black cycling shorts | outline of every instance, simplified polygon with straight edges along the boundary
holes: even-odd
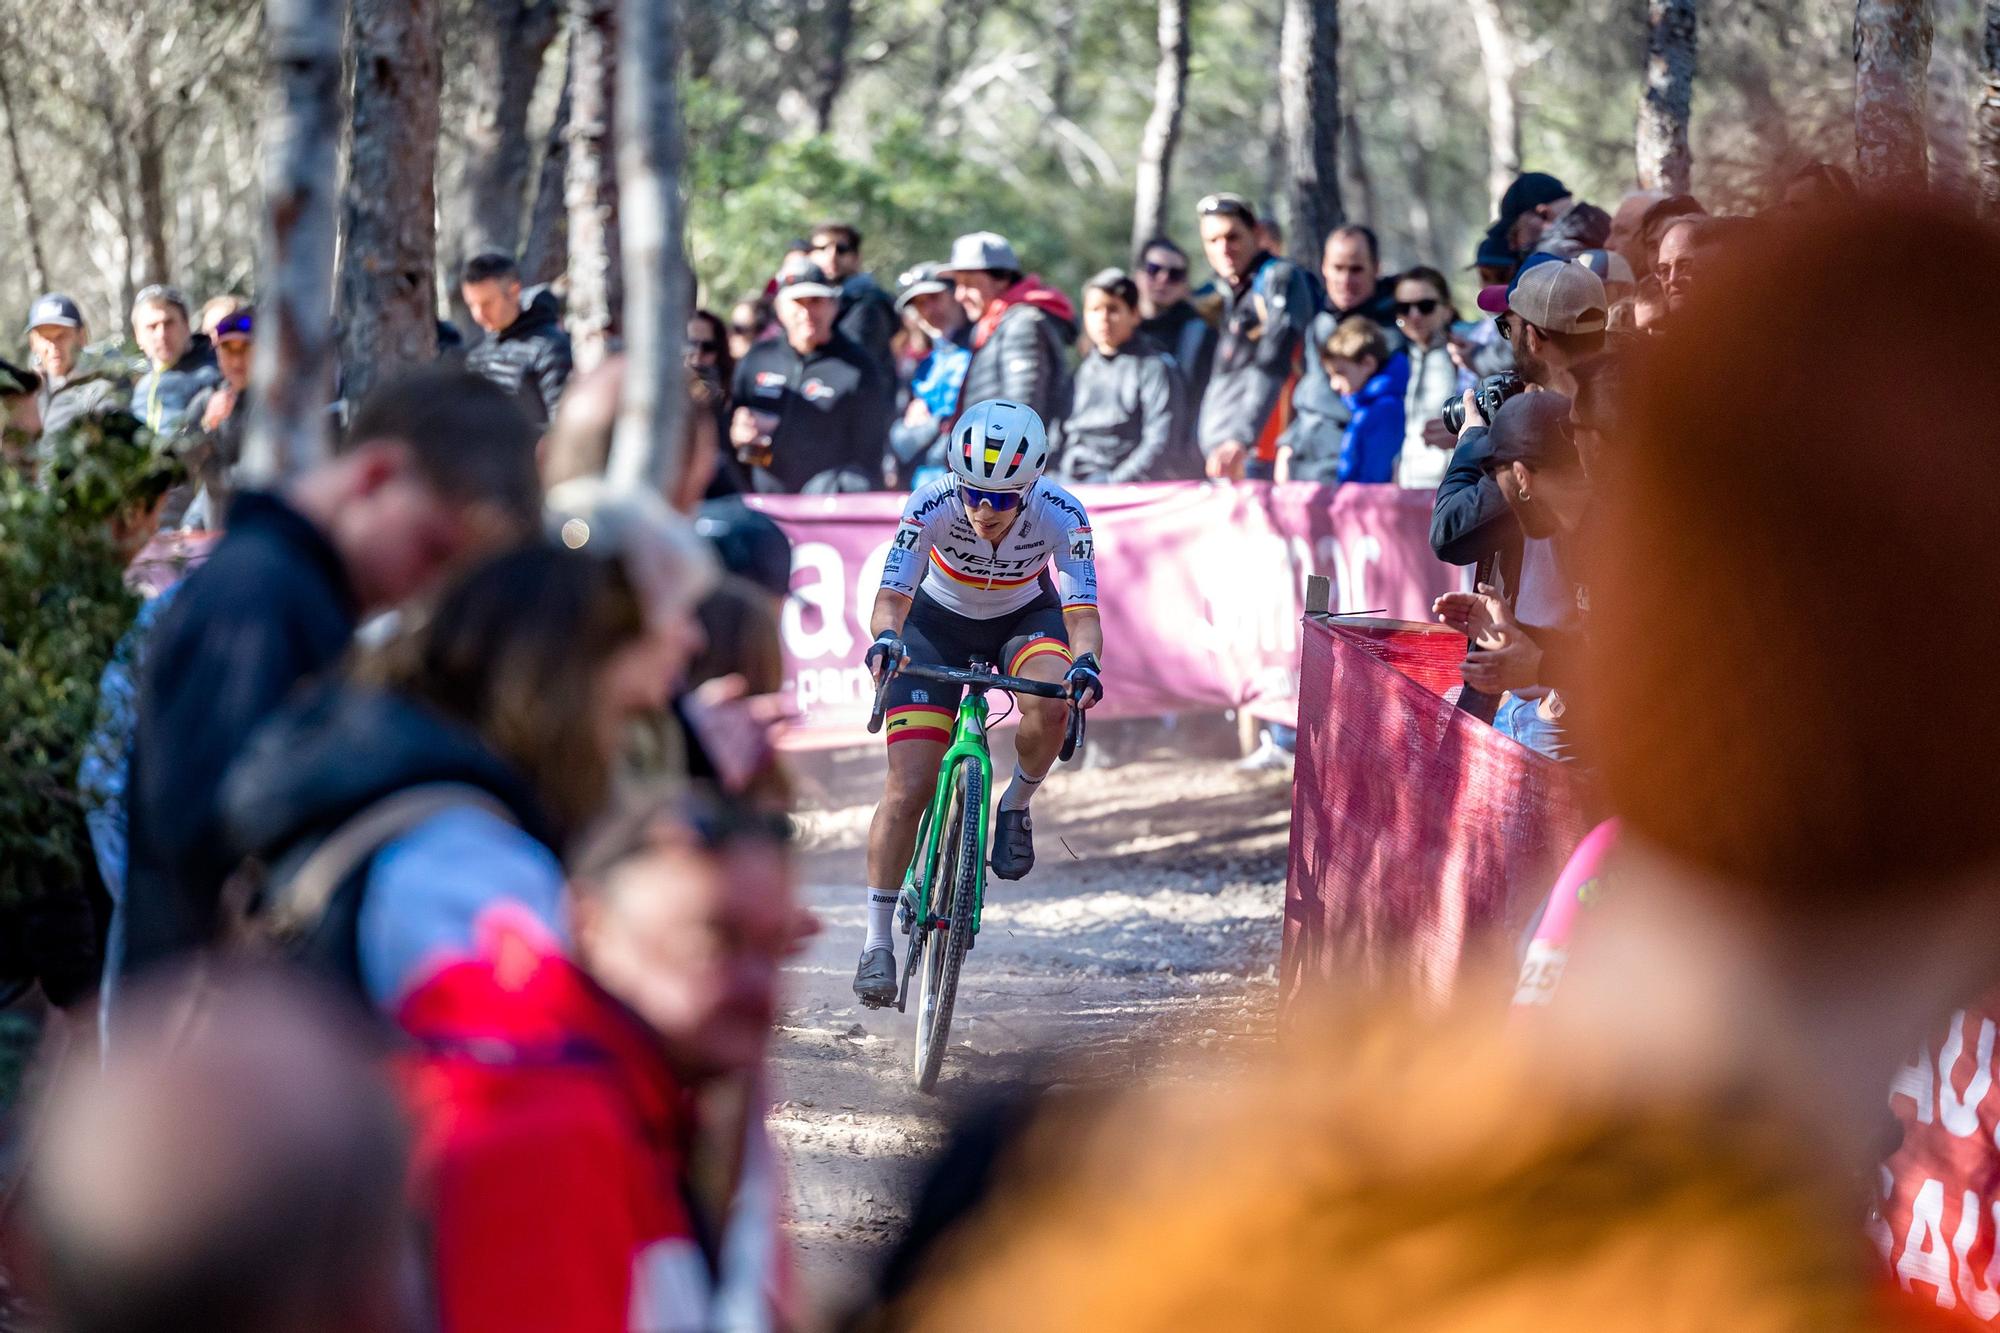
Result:
[[[975,662],[997,667],[1003,674],[1018,675],[1023,664],[1042,654],[1058,654],[1066,665],[1071,659],[1062,607],[1046,580],[1038,598],[1016,612],[988,619],[967,618],[941,607],[919,588],[902,632],[911,662],[969,669]],[[948,744],[963,687],[900,675],[891,681],[886,696],[886,743],[919,739]]]

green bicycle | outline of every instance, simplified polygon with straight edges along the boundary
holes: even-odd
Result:
[[[898,913],[910,938],[895,1007],[905,1013],[912,977],[917,980],[917,1028],[912,1070],[920,1092],[933,1091],[947,1044],[961,967],[980,927],[987,868],[992,766],[987,741],[989,689],[1070,701],[1070,710],[1059,759],[1071,759],[1084,737],[1084,712],[1062,684],[1003,675],[988,665],[976,663],[969,669],[906,663],[896,672],[884,672],[867,729],[876,733],[883,723],[888,683],[897,674],[964,686],[949,746],[941,762],[934,796],[919,827],[915,854],[905,876]]]

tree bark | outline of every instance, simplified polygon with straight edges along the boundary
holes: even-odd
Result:
[[[568,156],[567,148],[572,98],[572,68],[567,62],[560,94],[545,146],[534,200],[520,262],[523,281],[531,285],[550,283],[563,273],[567,258],[568,234],[564,195]]]
[[[1344,221],[1339,179],[1340,115],[1338,64],[1339,34],[1339,0],[1284,0],[1281,39],[1279,90],[1288,188],[1293,205],[1288,249],[1295,261],[1315,267],[1326,234]]]
[[[1518,82],[1521,59],[1520,48],[1498,0],[1468,0],[1478,37],[1486,92],[1489,145],[1488,189],[1495,206],[1521,169],[1522,139],[1518,104]]]
[[[326,407],[332,388],[331,293],[335,244],[344,0],[266,0],[265,26],[272,96],[265,123],[270,127],[265,157],[265,212],[261,266],[259,327],[253,372],[257,386],[243,464],[250,483],[269,487],[306,470],[328,455]]]
[[[0,43],[0,112],[5,114],[7,140],[19,209],[28,245],[31,281],[38,293],[48,290],[48,269],[40,233],[39,220],[19,138],[16,113],[4,57],[4,43]]]
[[[127,92],[136,105],[130,131],[136,169],[137,199],[145,260],[145,284],[172,282],[171,258],[167,239],[166,164],[160,112],[152,91],[150,42],[143,38],[134,43],[134,87]]]
[[[1372,175],[1365,155],[1361,123],[1350,109],[1343,113],[1342,124],[1345,151],[1343,161],[1363,220],[1379,229],[1381,222]]]
[[[521,240],[521,226],[532,156],[528,132],[529,109],[545,56],[560,23],[560,0],[480,0],[475,7],[472,56],[474,98],[467,122],[467,155],[463,190],[466,218],[459,259],[488,249],[514,254]]]
[[[441,41],[437,0],[352,0],[351,35],[353,62],[351,134],[340,289],[342,390],[351,403],[361,401],[372,387],[435,360],[437,347],[435,170],[440,127]]]
[[[571,0],[572,99],[565,195],[569,218],[569,326],[578,368],[586,371],[602,361],[620,330],[622,311],[618,163],[613,150],[612,129],[617,84],[618,8],[614,0]]]
[[[616,81],[616,109],[620,221],[630,301],[623,390],[607,473],[612,482],[670,491],[682,464],[682,423],[689,408],[684,353],[686,323],[692,304],[692,284],[683,249],[684,210],[680,190],[683,153],[678,87],[679,0],[653,0],[629,6],[621,16]]]
[[[1180,139],[1191,50],[1189,26],[1191,0],[1158,0],[1157,15],[1158,63],[1156,67],[1153,106],[1145,125],[1135,174],[1135,199],[1131,246],[1134,256],[1149,238],[1165,233],[1173,161]]]
[[[1982,212],[1989,218],[2000,218],[2000,0],[1985,0],[1982,55],[1983,90],[1976,118],[1978,186]]]
[[[826,33],[816,65],[814,108],[816,131],[820,135],[830,134],[835,107],[848,79],[849,68],[848,57],[854,30],[854,0],[828,0],[826,15]]]
[[[1639,187],[1674,194],[1689,194],[1692,164],[1689,136],[1693,88],[1697,70],[1697,0],[1648,0],[1649,34],[1646,67],[1636,135],[1637,176]]]
[[[1858,0],[1855,19],[1856,155],[1858,174],[1869,187],[1888,195],[1927,189],[1926,86],[1932,39],[1932,23],[1928,0]]]

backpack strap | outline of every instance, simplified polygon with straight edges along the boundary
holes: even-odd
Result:
[[[432,783],[402,789],[366,807],[344,822],[319,844],[264,907],[261,933],[279,940],[303,938],[319,923],[341,884],[389,844],[441,813],[460,809],[482,811],[518,828],[518,821],[502,802],[482,788],[462,783]]]

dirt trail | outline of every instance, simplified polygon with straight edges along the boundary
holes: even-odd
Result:
[[[828,1312],[860,1286],[903,1219],[916,1176],[954,1113],[1007,1082],[1043,1073],[1077,1083],[1151,1076],[1165,1045],[1205,1059],[1234,1056],[1267,1040],[1272,1025],[1290,795],[1288,773],[1243,773],[1221,760],[1150,760],[1113,769],[1059,769],[1036,799],[1037,869],[1020,884],[992,881],[979,943],[968,957],[938,1096],[918,1095],[909,1080],[912,1018],[860,1008],[849,990],[861,932],[862,843],[880,773],[872,754],[823,767],[804,796],[806,890],[826,929],[795,970],[792,1004],[781,1021],[773,1131],[789,1161],[796,1242],[811,1309]],[[1008,772],[1012,758],[996,756],[996,772]]]

